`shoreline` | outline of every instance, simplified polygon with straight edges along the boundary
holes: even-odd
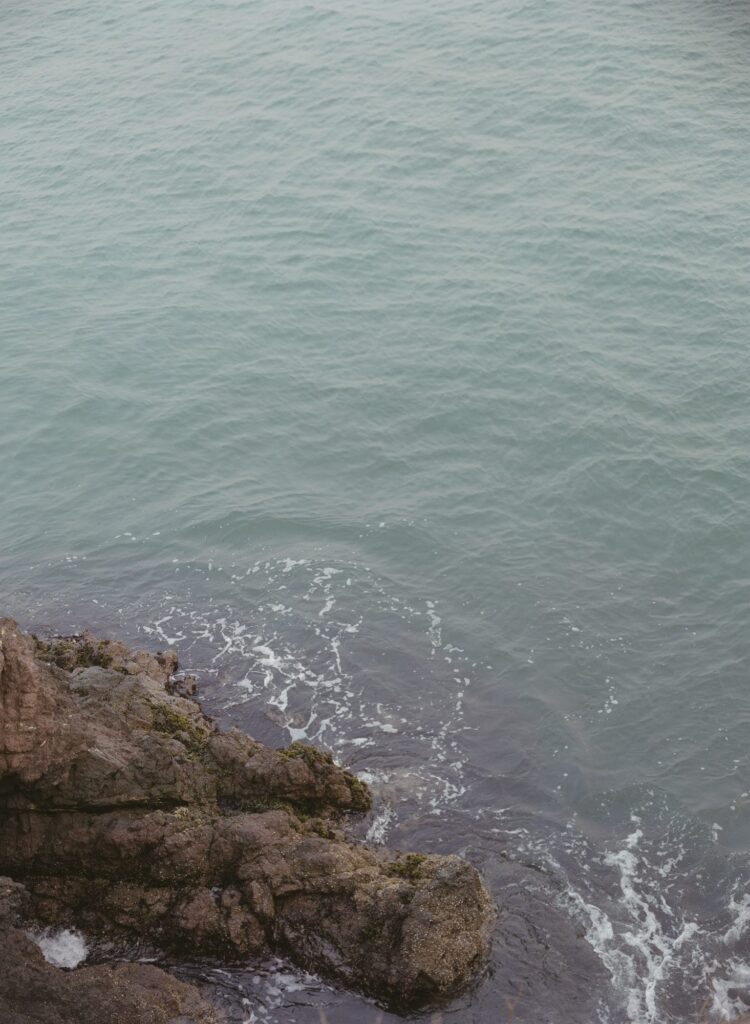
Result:
[[[18,949],[17,972],[41,969],[17,923],[74,927],[92,936],[144,940],[174,953],[207,955],[222,963],[272,951],[399,1012],[443,1005],[478,979],[487,961],[496,910],[477,871],[460,858],[370,849],[346,836],[345,819],[370,807],[367,785],[335,764],[331,756],[299,742],[275,751],[234,729],[221,730],[196,702],[194,680],[179,678],[176,655],[130,651],[125,645],[85,635],[38,640],[7,619],[0,621],[0,693],[4,714],[0,729],[0,874],[8,876],[3,928]],[[100,969],[83,967],[70,975],[46,964],[44,973],[57,972],[60,1007],[73,977]],[[189,1000],[165,981],[158,998]],[[15,1013],[12,978],[0,993]],[[212,1020],[210,1008],[193,1010],[195,1021]],[[115,992],[115,979],[91,981]]]

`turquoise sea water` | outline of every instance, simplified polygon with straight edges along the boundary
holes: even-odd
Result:
[[[358,829],[375,842],[463,853],[482,869],[503,909],[490,976],[440,1018],[462,1024],[647,1024],[730,1019],[750,994],[750,809],[748,608],[750,604],[750,13],[745,4],[715,0],[605,3],[592,0],[353,0],[349,2],[12,0],[0,11],[0,604],[27,627],[89,628],[150,645],[174,644],[201,679],[210,710],[278,745],[297,735],[325,745],[374,784],[378,808]],[[238,1022],[395,1022],[372,1005],[275,962],[219,974],[209,965],[180,965],[213,985]]]

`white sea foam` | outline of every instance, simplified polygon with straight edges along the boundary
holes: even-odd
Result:
[[[370,607],[379,631],[387,633],[389,617],[398,630],[406,620],[422,637],[433,687],[430,720],[419,729],[418,741],[425,748],[417,769],[423,776],[422,792],[431,791],[423,806],[436,814],[466,791],[462,779],[466,765],[456,740],[463,726],[465,692],[471,683],[470,662],[460,647],[448,643],[443,651],[442,623],[432,600],[415,607],[394,594],[364,567],[320,563],[304,558],[287,557],[230,567],[230,578],[236,586],[251,577],[254,588],[262,578],[265,591],[262,601],[254,600],[255,615],[252,623],[213,610],[203,613],[195,607],[168,606],[146,631],[161,640],[168,636],[185,635],[188,642],[207,643],[215,649],[211,659],[216,672],[225,673],[224,664],[242,665],[226,698],[227,707],[249,699],[261,700],[274,710],[290,738],[324,743],[345,760],[350,752],[374,745],[377,734],[395,737],[403,732],[415,740],[414,717],[402,700],[364,686],[357,669],[348,666],[352,645],[361,644],[362,614],[352,615],[352,608]],[[305,605],[319,603],[312,621]],[[351,600],[358,587],[363,593],[364,601]]]
[[[279,958],[274,958],[261,965],[243,984],[244,993],[241,1002],[244,1013],[243,1024],[280,1024],[282,1019],[277,1012],[294,1004],[300,994],[313,990],[329,994],[331,990],[318,976],[293,967],[290,963]],[[233,973],[215,968],[209,972],[212,979],[221,983],[225,979],[233,978]]]
[[[366,833],[366,840],[371,843],[378,844],[384,843],[388,832],[396,816],[395,812],[391,806],[386,806],[379,810],[370,824]]]
[[[750,966],[734,959],[727,966],[722,977],[716,976],[711,980],[712,992],[711,1014],[715,1018],[722,1021],[731,1021],[743,1012],[747,1012],[748,1008],[747,1002],[741,998],[740,993],[750,993]]]
[[[726,944],[734,944],[741,938],[750,923],[750,894],[744,893],[741,899],[737,899],[734,893],[730,898],[729,909],[733,917],[733,924],[728,928],[723,937]]]
[[[89,951],[87,944],[82,934],[76,930],[62,928],[58,929],[49,929],[39,932],[30,932],[29,935],[41,950],[46,960],[55,966],[67,969],[72,969],[84,962],[88,955]]]
[[[621,898],[610,913],[588,901],[570,886],[564,898],[577,917],[586,923],[586,937],[610,975],[615,992],[621,995],[628,1020],[634,1024],[661,1024],[662,1016],[659,1004],[659,996],[666,982],[679,964],[684,949],[699,932],[698,922],[682,919],[666,901],[660,886],[650,885],[646,876],[652,874],[658,878],[659,871],[652,871],[640,848],[644,835],[640,819],[633,815],[632,822],[636,827],[626,836],[621,847],[604,854],[600,863],[615,870]]]

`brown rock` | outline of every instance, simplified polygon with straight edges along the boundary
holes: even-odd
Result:
[[[63,970],[47,963],[38,945],[19,926],[19,918],[29,899],[23,887],[7,878],[0,878],[0,946],[3,956],[3,968],[0,972],[0,1020],[5,1024],[99,1024],[107,1019],[118,1024],[221,1024],[225,1016],[208,1004],[194,987],[177,980],[156,967],[139,964],[85,967],[72,971]]]
[[[419,1007],[449,998],[476,977],[486,959],[495,910],[477,872],[460,858],[377,853],[347,840],[338,823],[344,813],[368,809],[368,789],[324,753],[298,743],[275,751],[234,730],[220,731],[195,702],[179,695],[169,683],[177,661],[161,655],[133,654],[121,645],[73,637],[40,645],[22,634],[11,620],[0,620],[0,869],[26,884],[34,913],[44,922],[74,923],[92,934],[134,935],[172,950],[239,958],[273,949],[287,953],[297,962],[367,992],[396,1007]]]
[[[85,967],[72,971],[64,971],[47,963],[38,947],[19,929],[8,929],[2,932],[3,969],[0,973],[0,1019],[5,1024],[99,1024],[103,1021],[115,1021],[119,1024],[217,1024],[223,1017],[203,999],[197,990],[153,966],[133,963]]]

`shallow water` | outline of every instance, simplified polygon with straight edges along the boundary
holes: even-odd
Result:
[[[750,16],[744,4],[682,0],[667,4],[567,2],[229,2],[20,0],[0,12],[0,354],[0,603],[27,627],[90,628],[149,645],[174,644],[199,677],[211,712],[276,744],[307,736],[373,781],[377,811],[357,828],[375,842],[463,853],[483,870],[504,910],[490,976],[443,1015],[444,1022],[654,1024],[730,1018],[750,990],[748,655],[750,444],[750,243]],[[391,1022],[375,1006],[274,963],[223,973],[213,965],[181,965],[213,983],[239,1022]]]

